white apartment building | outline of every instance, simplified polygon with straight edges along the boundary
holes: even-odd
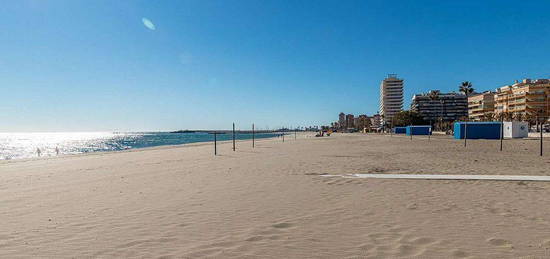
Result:
[[[389,74],[387,78],[382,81],[380,87],[380,109],[379,113],[381,117],[381,125],[390,124],[395,114],[402,111],[403,105],[403,79],[399,79],[396,74]]]

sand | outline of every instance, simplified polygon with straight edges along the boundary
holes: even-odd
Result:
[[[550,147],[546,155],[540,158],[536,140],[505,140],[503,152],[498,152],[498,141],[468,141],[468,147],[445,136],[409,138],[401,136],[334,134],[330,137],[318,138],[302,135],[296,140],[292,138],[259,140],[255,149],[251,148],[250,141],[239,141],[236,152],[231,151],[231,143],[224,142],[218,148],[220,156],[213,157],[213,147],[209,144],[202,144],[33,160],[0,162],[0,258],[205,258],[529,258],[542,258],[550,254],[550,182],[374,179],[323,178],[321,174],[384,173],[439,174],[479,174],[550,175]]]

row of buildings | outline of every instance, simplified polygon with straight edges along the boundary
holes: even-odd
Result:
[[[473,95],[468,98],[468,114],[470,119],[477,120],[495,119],[501,115],[508,119],[527,120],[531,120],[537,117],[542,117],[547,119],[550,114],[550,79],[538,79],[536,80],[526,79],[520,82],[516,81],[514,84],[501,87],[493,91],[489,91]]]
[[[342,111],[339,115],[339,120],[331,124],[331,129],[336,129],[342,131],[352,131],[368,129],[379,129],[381,124],[381,118],[379,114],[374,115],[372,116],[368,116],[363,114],[356,117],[352,114],[344,114]]]
[[[502,116],[505,120],[526,120],[530,121],[538,117],[549,119],[550,113],[550,79],[539,79],[535,80],[526,79],[498,88],[494,91],[488,91],[480,93],[465,94],[461,92],[442,93],[436,89],[425,93],[415,94],[412,98],[410,109],[419,113],[426,122],[450,122],[468,119],[474,121],[490,121],[498,119]],[[403,92],[404,80],[391,73],[380,83],[380,94],[379,113],[373,116],[361,115],[355,117],[351,114],[340,113],[338,122],[332,123],[333,128],[342,130],[361,129],[377,129],[390,126],[395,115],[403,110]]]
[[[419,113],[425,121],[438,121],[451,122],[460,120],[483,121],[490,121],[498,119],[502,116],[505,120],[532,120],[538,117],[548,119],[550,114],[550,79],[525,80],[498,88],[494,91],[488,91],[480,93],[465,94],[460,92],[443,93],[437,90],[433,90],[426,93],[416,94],[412,97],[410,109]],[[394,75],[390,75],[381,83],[380,100],[380,114],[382,118],[382,125],[390,125],[395,114],[402,110],[403,90],[403,80],[398,78]]]

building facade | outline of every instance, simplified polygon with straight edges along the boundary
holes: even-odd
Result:
[[[502,87],[498,89],[495,98],[495,112],[497,116],[503,114],[511,114],[517,117],[526,116],[526,117],[543,116],[547,118],[550,114],[550,79],[539,79],[535,80],[525,79],[521,82],[516,82],[515,84]]]
[[[490,91],[472,95],[468,97],[468,116],[470,120],[477,121],[486,121],[484,120],[490,121],[494,119],[495,109],[495,94],[497,93]]]
[[[358,130],[362,130],[367,129],[370,127],[370,122],[371,122],[368,116],[363,114],[361,115],[360,115],[356,118],[355,125]]]
[[[370,116],[371,124],[370,123],[371,130],[377,130],[381,128],[381,118],[380,114],[376,114],[371,117]]]
[[[403,105],[403,79],[398,79],[396,74],[389,74],[387,78],[382,81],[380,87],[380,102],[379,113],[381,117],[381,121],[382,125],[390,125],[395,114],[402,111]]]
[[[441,121],[452,122],[468,116],[468,100],[465,94],[452,92],[450,93],[441,93],[436,90],[427,93],[417,94],[412,97],[411,110],[418,112],[422,116],[425,121]]]
[[[343,129],[346,128],[346,116],[342,111],[339,115],[338,126],[339,129]]]
[[[345,122],[346,124],[345,128],[347,129],[351,128],[355,128],[355,124],[354,115],[352,114],[347,114],[345,118]]]

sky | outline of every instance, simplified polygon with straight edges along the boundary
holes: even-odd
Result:
[[[329,1],[237,0],[233,1],[187,0],[118,0],[7,0],[0,7],[0,132],[31,131],[126,131],[192,129],[229,129],[234,121],[239,129],[249,129],[254,122],[259,129],[330,124],[338,119],[339,112],[373,115],[378,111],[380,81],[392,72],[405,80],[405,108],[409,108],[411,95],[431,90],[456,91],[461,81],[471,81],[477,91],[491,90],[524,78],[550,78],[550,23],[547,18],[550,11],[550,1],[513,1],[501,0],[471,1],[391,0]]]

